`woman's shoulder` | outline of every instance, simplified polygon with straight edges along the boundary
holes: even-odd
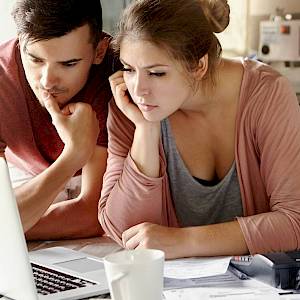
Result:
[[[248,119],[254,121],[265,120],[270,121],[270,118],[278,113],[285,111],[286,114],[293,114],[296,110],[298,115],[299,104],[294,90],[290,82],[280,73],[268,65],[261,62],[249,59],[241,59],[241,62],[244,68],[243,78],[240,90],[239,103],[238,118]]]
[[[284,91],[282,90],[287,90],[291,91],[292,89],[291,83],[289,81],[286,77],[269,65],[265,63],[255,60],[247,58],[242,58],[241,61],[244,68],[243,84],[242,88],[247,89],[248,92],[256,92],[258,91],[264,94],[270,93],[270,91],[277,90]]]
[[[272,94],[276,92],[276,94],[281,95],[287,92],[293,94],[293,90],[291,85],[287,78],[286,78],[279,72],[270,66],[264,63],[259,61],[246,58],[240,58],[240,61],[243,67],[244,71],[241,87],[240,95],[241,99],[239,100],[256,99],[268,97]]]
[[[282,74],[273,68],[269,65],[260,61],[246,57],[235,57],[230,59],[230,60],[232,64],[236,64],[242,66],[242,67],[244,74],[243,73],[244,80],[251,79],[251,81],[255,79],[259,81],[264,80],[268,80],[272,79],[273,80],[276,78],[283,77]]]

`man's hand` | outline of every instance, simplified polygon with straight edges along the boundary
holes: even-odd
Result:
[[[61,110],[53,97],[49,93],[45,92],[44,99],[45,107],[51,116],[53,125],[54,125],[61,139],[65,145],[64,150],[66,152],[70,155],[74,156],[74,164],[76,163],[78,169],[82,168],[94,152],[99,131],[99,124],[95,113],[90,105],[85,103],[72,103],[68,104]]]

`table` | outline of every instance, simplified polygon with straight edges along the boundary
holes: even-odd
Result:
[[[91,238],[85,239],[63,240],[57,241],[44,241],[30,242],[27,244],[29,250],[35,250],[52,247],[60,246],[83,252],[87,253],[87,254],[101,258],[108,254],[124,249],[108,237],[104,236],[102,237]],[[249,297],[243,299],[272,299],[285,300],[300,299],[300,295],[288,295],[284,296],[274,295],[273,293],[269,295],[269,292],[272,288],[266,285],[262,287],[262,283],[256,284],[257,285],[256,289],[265,289],[266,293],[264,294],[263,298],[257,295],[251,296],[249,293]],[[204,297],[209,294],[206,287],[198,289],[194,288],[186,292],[186,293],[190,292],[188,299],[198,299],[197,294],[203,294],[203,299],[209,299]],[[239,293],[241,288],[246,290],[247,293],[247,284],[251,286],[251,281],[241,281],[237,286],[230,286],[226,284],[225,287],[228,290],[236,288]],[[229,299],[228,296],[224,290],[224,286],[219,287],[216,285],[209,288],[216,289],[219,299]],[[107,296],[99,296],[88,299],[92,300],[111,299]],[[173,299],[180,299],[184,295],[179,295],[180,292],[184,293],[184,290],[178,290],[178,295],[174,295]],[[242,296],[237,295],[234,299],[241,299]],[[224,296],[221,294],[224,293]]]

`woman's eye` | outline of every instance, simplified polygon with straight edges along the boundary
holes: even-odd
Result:
[[[161,77],[165,75],[167,73],[163,72],[150,72],[150,75],[153,76]]]
[[[126,72],[132,72],[133,70],[129,68],[123,67],[121,70],[121,71]]]

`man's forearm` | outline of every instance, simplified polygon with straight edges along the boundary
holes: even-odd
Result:
[[[27,240],[36,240],[45,239],[49,240],[65,238],[84,238],[103,235],[103,231],[98,221],[97,214],[97,205],[91,205],[91,202],[96,204],[98,201],[92,201],[87,203],[78,199],[72,199],[53,204],[50,207],[41,219],[30,230],[26,232],[26,236]]]
[[[92,156],[82,168],[81,185],[81,193],[74,199],[68,200],[52,204],[46,212],[36,224],[36,225],[26,232],[27,239],[44,239],[83,238],[95,236],[99,236],[103,234],[101,227],[98,220],[98,201],[99,201],[103,177],[106,167],[107,152],[106,148],[97,146]]]
[[[21,218],[23,226],[24,232],[28,230],[35,224],[36,224],[41,217],[46,211],[59,193],[64,187],[68,180],[74,175],[77,170],[77,165],[75,168],[73,157],[63,152],[59,158],[50,166],[44,171],[26,183],[16,188],[15,189],[15,193]]]

